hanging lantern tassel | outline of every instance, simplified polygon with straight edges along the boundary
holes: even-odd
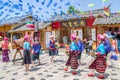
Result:
[[[90,12],[90,16],[88,17],[92,18],[93,14],[92,16],[92,9]]]

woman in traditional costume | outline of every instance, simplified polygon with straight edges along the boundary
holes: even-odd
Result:
[[[104,73],[106,69],[106,59],[105,61],[106,57],[106,53],[105,55],[106,51],[105,53],[104,41],[104,37],[101,35],[99,35],[98,38],[100,42],[97,48],[96,53],[96,59],[90,64],[89,69],[93,70],[87,75],[93,77],[94,75],[94,71],[96,70],[99,74],[100,72],[99,76],[96,76],[100,79],[104,79]]]
[[[54,60],[54,57],[56,53],[56,49],[55,45],[54,36],[52,35],[50,36],[49,47],[49,56],[51,56],[51,62],[55,61]]]
[[[23,50],[24,50],[23,53],[23,64],[25,64],[26,73],[28,70],[29,72],[29,64],[31,64],[30,49],[31,49],[28,35],[24,37]]]
[[[7,37],[4,37],[4,41],[2,43],[2,61],[5,62],[9,62],[9,42]]]
[[[78,62],[77,57],[78,53],[77,55],[78,49],[78,47],[76,43],[76,36],[77,35],[73,34],[70,36],[71,42],[70,46],[69,49],[70,47],[69,53],[69,57],[66,64],[66,68],[63,69],[66,71],[68,71],[68,66],[71,66],[71,69],[73,69],[72,74],[75,75],[77,74],[76,70],[78,67]]]

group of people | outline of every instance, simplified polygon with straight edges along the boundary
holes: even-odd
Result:
[[[88,68],[90,69],[90,73],[89,71],[88,76],[91,77],[95,76],[94,73],[95,69],[98,73],[100,73],[97,77],[100,79],[104,79],[104,75],[107,65],[107,57],[108,53],[115,52],[116,54],[117,45],[117,41],[113,36],[112,43],[110,41],[107,37],[107,34],[100,34],[97,36],[98,44],[96,50],[93,51],[95,55],[95,58],[93,62],[92,61]],[[69,47],[69,55],[68,59],[66,63],[66,68],[62,68],[66,71],[68,71],[68,66],[72,67],[70,68],[73,69],[72,74],[75,75],[77,74],[76,68],[77,69],[79,65],[79,60],[81,56],[82,51],[84,50],[84,46],[85,46],[78,36],[77,36],[74,34],[73,33],[70,37],[71,41],[71,43]],[[113,59],[117,60],[116,59],[115,56]],[[90,45],[89,45],[90,47],[92,46]],[[89,55],[91,55],[90,52]],[[112,54],[111,57],[112,59]],[[90,43],[92,43],[91,41]]]
[[[94,49],[96,57],[94,61],[90,64],[88,68],[91,69],[90,73],[88,73],[89,78],[94,76],[94,72],[95,70],[101,74],[98,77],[98,78],[103,79],[104,77],[104,73],[106,69],[107,65],[107,61],[106,63],[108,52],[109,54],[112,50],[112,52],[116,52],[117,46],[116,48],[117,44],[115,37],[114,39],[113,37],[112,44],[110,42],[108,38],[107,39],[107,34],[99,34],[97,37],[98,46],[97,47],[95,51]],[[66,68],[65,68],[62,70],[68,71],[68,67],[70,66],[72,70],[73,68],[72,74],[75,75],[77,74],[77,71],[76,70],[81,62],[80,63],[81,57],[81,55],[85,48],[85,44],[84,43],[80,38],[79,36],[76,36],[76,34],[71,34],[70,38],[71,42],[71,43],[68,50],[69,56],[68,54],[68,59],[66,63]],[[35,65],[34,60],[36,60],[37,58],[39,65],[40,63],[39,54],[41,54],[41,45],[39,41],[37,36],[35,37],[34,38],[34,42],[32,45],[30,42],[29,37],[27,34],[24,38],[23,47],[23,64],[25,64],[25,70],[28,71],[29,71],[29,64],[33,64],[34,67]],[[57,41],[55,40],[53,35],[50,36],[49,47],[49,56],[51,56],[51,62],[54,62],[54,56],[57,55],[58,55],[58,50],[56,46],[57,45]],[[9,60],[9,53],[8,55],[9,48],[9,44],[8,39],[9,38],[5,37],[3,42],[2,45],[2,55],[3,59],[2,57],[3,62],[8,62]],[[92,41],[89,41],[89,49],[91,49],[92,45]],[[31,55],[32,52],[32,57]],[[88,54],[90,55],[89,52]],[[89,51],[90,53],[90,50]]]
[[[27,35],[24,37],[23,44],[23,60],[22,64],[26,65],[25,66],[25,70],[28,71],[29,71],[29,64],[31,64],[32,63],[34,67],[35,65],[34,61],[37,59],[39,64],[40,64],[39,54],[41,54],[41,45],[39,41],[38,40],[37,36],[33,38],[35,39],[34,40],[33,44],[29,43],[31,42],[29,38],[29,35]],[[4,37],[4,40],[2,42],[2,47],[1,45],[2,49],[2,61],[5,62],[9,62],[10,61],[9,56],[10,46],[9,45],[9,41],[7,37]]]

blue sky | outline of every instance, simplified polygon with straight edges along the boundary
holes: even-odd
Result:
[[[104,8],[103,7],[108,5],[112,3],[111,7],[111,11],[112,13],[116,12],[120,12],[120,0],[108,0],[108,2],[103,3],[102,0],[0,0],[0,20],[2,20],[16,17],[21,16],[27,15],[28,13],[33,12],[33,16],[38,16],[38,17],[40,21],[45,20],[49,20],[47,19],[51,18],[51,15],[56,15],[61,13],[61,11],[65,12],[66,13],[70,5],[75,6],[76,9],[83,11],[89,10],[88,4],[94,3],[94,6],[90,8],[93,10],[98,9]]]

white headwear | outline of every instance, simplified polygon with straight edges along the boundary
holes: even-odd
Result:
[[[78,35],[76,38],[80,39],[80,37]]]
[[[50,35],[50,38],[55,37],[52,35]]]

